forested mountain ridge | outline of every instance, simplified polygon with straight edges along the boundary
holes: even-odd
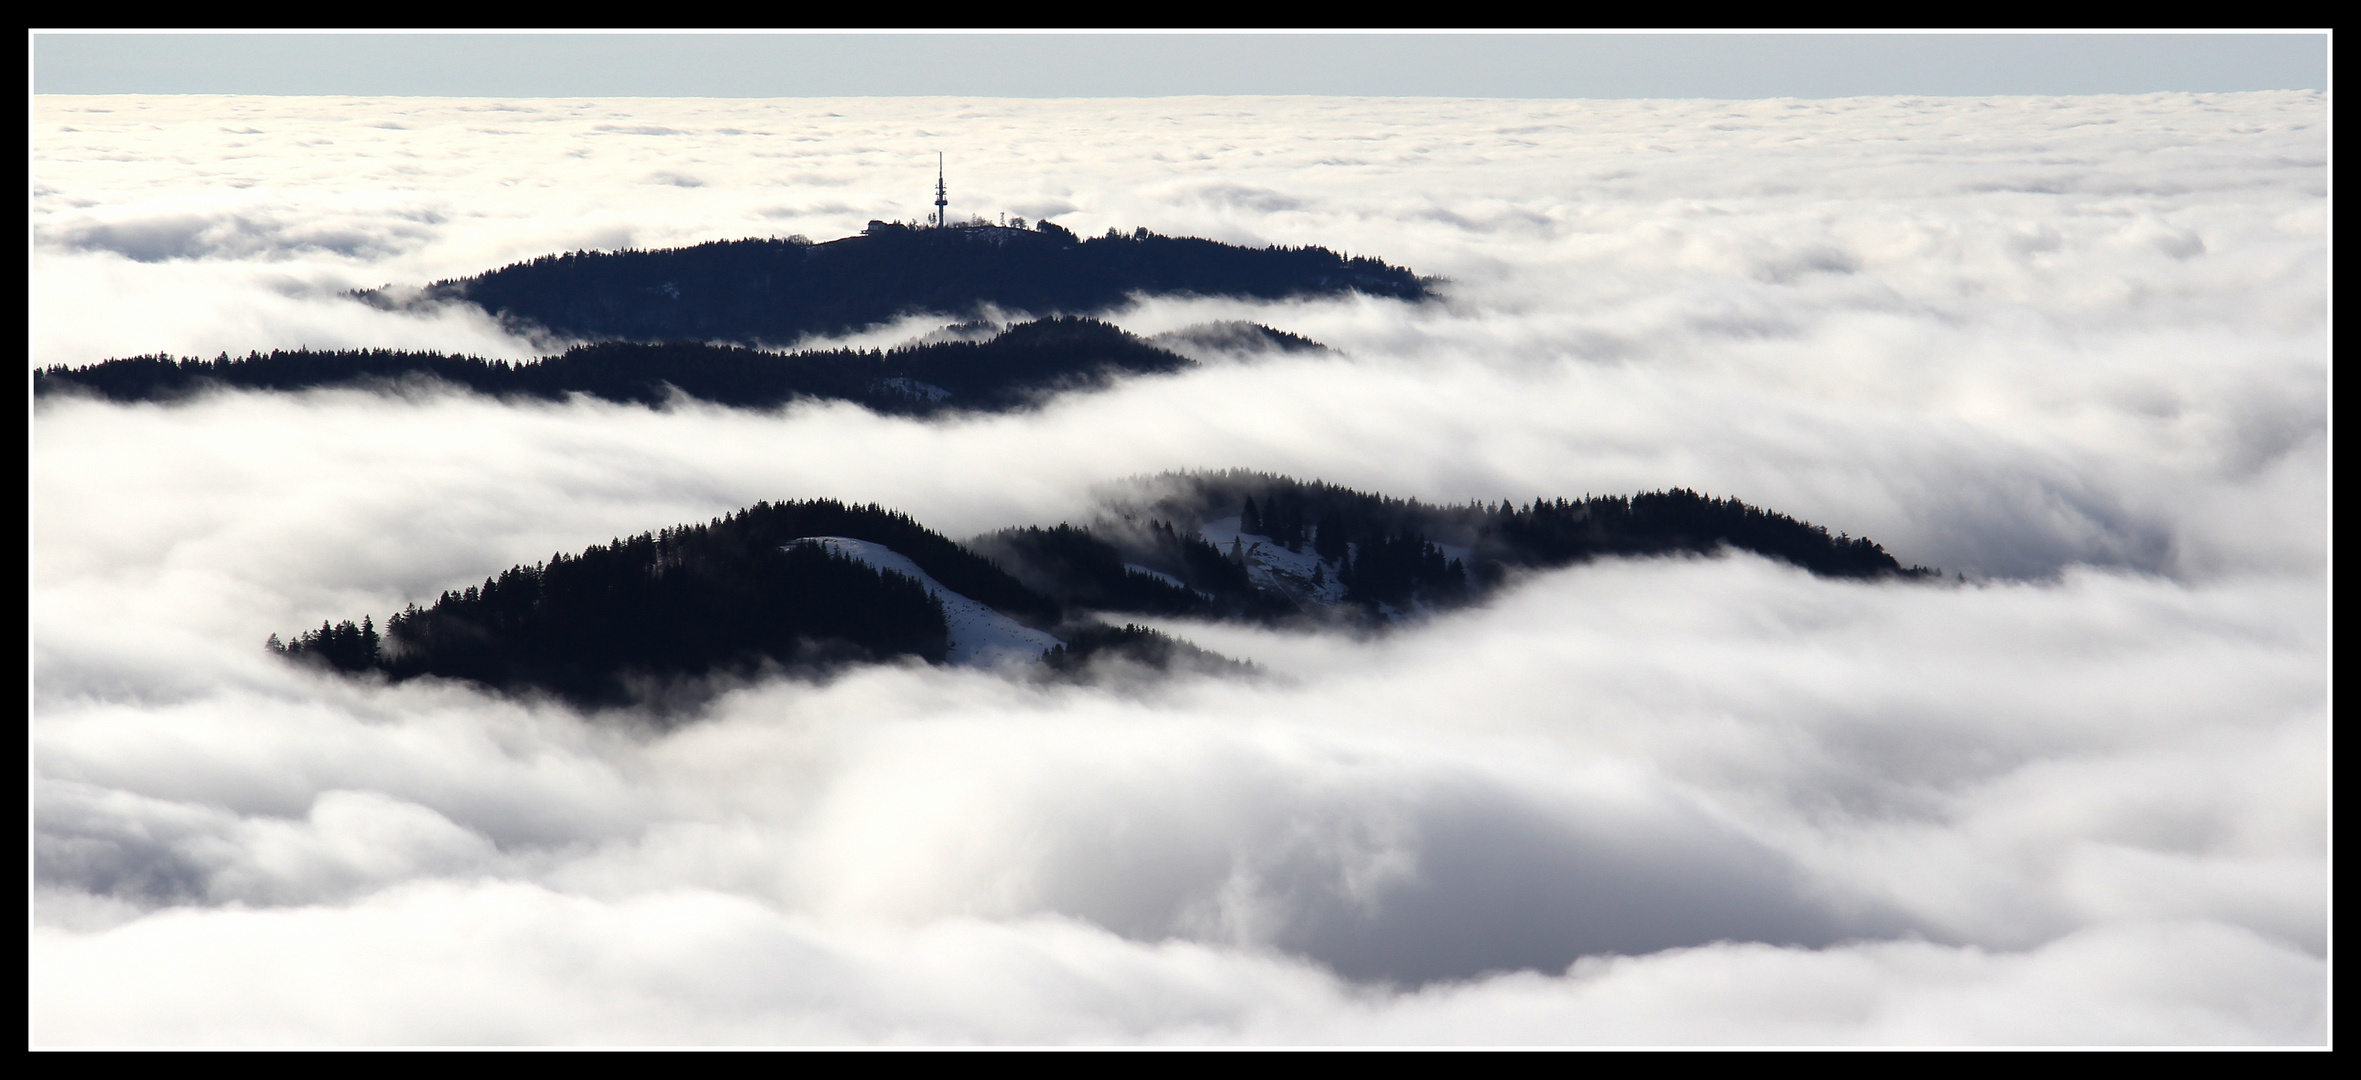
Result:
[[[426,675],[469,680],[504,692],[547,692],[580,706],[627,704],[664,685],[715,675],[746,675],[771,667],[911,657],[940,662],[948,642],[942,603],[916,580],[792,541],[816,535],[856,537],[893,548],[946,587],[1027,623],[1051,626],[1061,610],[963,547],[890,510],[819,501],[759,504],[710,522],[645,533],[503,572],[478,585],[444,593],[429,607],[408,606],[378,629],[370,619],[324,626],[271,646],[294,658],[318,660],[346,673],[378,672],[395,681]]]
[[[467,278],[439,281],[411,294],[390,286],[353,295],[381,308],[457,302],[479,307],[516,331],[571,339],[653,342],[691,340],[785,346],[814,335],[840,334],[914,313],[962,314],[988,306],[1038,315],[1102,312],[1135,294],[1223,296],[1266,300],[1354,293],[1413,301],[1429,298],[1433,281],[1378,259],[1340,255],[1321,247],[1252,248],[1197,238],[1163,236],[1140,229],[1085,239],[1046,221],[1027,229],[984,226],[917,228],[874,220],[863,234],[818,244],[799,237],[718,241],[677,249],[569,253],[544,256]]]
[[[946,590],[1057,638],[1042,660],[1055,678],[1078,678],[1100,663],[1137,671],[1224,673],[1244,667],[1136,624],[1117,630],[1098,622],[1094,612],[1267,622],[1348,619],[1378,623],[1479,601],[1521,569],[1551,569],[1601,557],[1748,550],[1833,578],[1916,580],[1937,572],[1896,562],[1881,546],[1740,502],[1679,489],[1619,496],[1438,506],[1269,474],[1235,471],[1149,477],[1089,526],[1017,527],[957,543],[890,509],[825,501],[762,503],[703,524],[664,529],[507,571],[376,623],[329,623],[272,647],[289,656],[398,680],[427,675],[470,680],[506,692],[546,692],[582,706],[629,704],[669,685],[778,667],[829,666],[907,656],[938,664],[947,656],[946,600],[911,576],[836,555],[808,537],[845,537],[882,546]]]
[[[1398,606],[1415,601],[1449,604],[1491,588],[1516,569],[1550,569],[1601,557],[1709,553],[1727,546],[1787,562],[1822,577],[1871,578],[1927,578],[1939,572],[1916,564],[1906,567],[1876,543],[1728,498],[1716,498],[1682,488],[1630,495],[1437,506],[1260,472],[1233,471],[1160,475],[1140,482],[1141,499],[1120,512],[1132,521],[1185,521],[1202,528],[1235,515],[1234,532],[1266,539],[1291,554],[1309,553],[1343,581],[1340,597],[1350,602]]]
[[[1117,378],[1182,372],[1197,363],[1104,322],[1065,316],[1017,324],[981,341],[951,340],[916,343],[885,350],[840,349],[781,354],[734,346],[686,342],[653,345],[614,341],[575,347],[560,355],[523,363],[415,352],[283,350],[210,360],[134,357],[75,367],[54,366],[34,373],[35,397],[79,393],[121,402],[179,400],[216,387],[288,392],[325,388],[393,389],[423,379],[507,399],[560,400],[576,392],[616,403],[661,405],[677,394],[732,407],[775,408],[800,399],[848,401],[885,414],[925,416],[948,411],[1000,411],[1024,407],[1057,393],[1098,388]],[[1253,325],[1244,334],[1259,334],[1287,349],[1304,339]]]
[[[967,541],[1033,589],[1076,608],[1147,615],[1275,620],[1346,617],[1383,622],[1419,609],[1442,609],[1480,600],[1518,570],[1547,570],[1604,557],[1713,553],[1726,547],[1753,552],[1825,577],[1917,579],[1938,573],[1922,566],[1904,566],[1873,541],[1839,533],[1740,501],[1679,489],[1615,496],[1438,506],[1260,472],[1164,474],[1135,482],[1135,495],[1121,496],[1093,524],[1005,529]]]

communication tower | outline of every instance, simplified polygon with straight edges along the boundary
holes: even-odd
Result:
[[[938,151],[938,180],[935,204],[937,208],[935,224],[938,228],[947,225],[947,200],[946,189],[943,176],[942,154]]]

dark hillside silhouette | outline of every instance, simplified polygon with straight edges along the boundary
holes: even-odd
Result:
[[[550,693],[583,707],[654,701],[702,679],[905,657],[941,661],[950,631],[941,602],[922,583],[795,540],[824,535],[867,540],[895,550],[946,588],[1066,640],[1043,658],[1047,678],[1081,678],[1087,671],[1232,672],[1240,665],[1144,627],[1099,625],[1087,610],[1277,622],[1322,612],[1359,611],[1372,620],[1475,602],[1519,568],[1552,568],[1603,556],[1707,553],[1730,546],[1778,558],[1822,576],[1865,579],[1940,577],[1924,567],[1903,567],[1878,545],[1741,503],[1678,489],[1634,495],[1439,506],[1262,473],[1237,471],[1162,476],[1147,482],[1154,500],[1095,531],[1070,525],[1002,529],[961,546],[897,512],[824,500],[756,505],[706,523],[646,533],[508,571],[377,622],[328,623],[270,647],[293,659],[398,680],[427,675],[463,679],[511,693]],[[1200,535],[1201,523],[1234,515],[1261,544],[1312,557],[1327,578],[1312,589],[1249,569],[1254,556],[1221,550]]]
[[[759,504],[705,525],[672,527],[507,570],[480,585],[443,593],[433,605],[393,614],[381,632],[369,622],[326,625],[273,647],[294,658],[319,661],[347,673],[376,671],[396,680],[428,675],[470,680],[505,692],[548,692],[580,706],[619,705],[643,698],[650,688],[711,675],[747,675],[766,668],[912,656],[940,662],[947,646],[947,626],[940,602],[913,578],[877,570],[814,545],[789,545],[804,536],[832,535],[871,540],[905,555],[944,586],[1033,623],[1053,624],[1059,608],[967,550],[896,512],[825,501]]]
[[[1052,679],[1081,680],[1094,676],[1122,676],[1126,674],[1197,674],[1223,676],[1250,676],[1260,673],[1256,665],[1232,659],[1147,627],[1128,624],[1121,627],[1096,626],[1070,634],[1063,645],[1051,648],[1041,659],[1042,672]]]
[[[729,407],[774,408],[799,399],[849,401],[886,414],[925,416],[947,411],[999,411],[1025,407],[1057,393],[1098,388],[1120,377],[1174,373],[1195,364],[1107,323],[1078,318],[1056,318],[1018,324],[984,341],[942,341],[878,351],[836,350],[783,354],[701,343],[644,344],[609,342],[575,347],[558,356],[527,363],[393,351],[277,351],[210,360],[133,357],[74,368],[55,366],[34,374],[35,397],[82,392],[120,402],[179,400],[215,387],[288,392],[332,387],[391,389],[427,379],[502,398],[560,400],[575,392],[619,403],[662,405],[676,394]]]
[[[1193,348],[1218,353],[1256,352],[1307,353],[1328,352],[1328,346],[1311,339],[1258,324],[1240,321],[1228,321],[1199,325],[1161,333],[1149,339],[1150,344],[1185,353]]]
[[[391,287],[355,294],[378,306],[457,301],[472,304],[520,330],[540,330],[579,340],[667,341],[696,340],[785,347],[811,335],[839,334],[914,312],[964,313],[986,305],[1038,314],[1102,312],[1134,294],[1229,296],[1262,299],[1358,293],[1414,301],[1430,296],[1429,284],[1407,269],[1319,248],[1252,248],[1137,230],[1083,240],[1045,221],[1031,231],[991,226],[920,228],[873,221],[864,234],[816,245],[800,238],[720,241],[678,249],[552,254],[468,278],[434,283],[413,299],[398,299]]]
[[[967,546],[995,560],[1019,580],[1069,606],[1100,610],[1175,615],[1212,613],[1212,601],[1190,589],[1128,567],[1115,546],[1076,526],[1063,524],[1047,529],[1032,527],[1005,530],[972,539]]]
[[[1845,535],[1731,498],[1717,498],[1680,488],[1634,495],[1441,506],[1255,472],[1232,471],[1159,477],[1166,491],[1146,512],[1151,516],[1202,521],[1240,514],[1249,530],[1295,550],[1312,550],[1336,568],[1350,599],[1399,605],[1410,599],[1448,605],[1498,581],[1512,568],[1553,568],[1597,557],[1711,552],[1725,546],[1779,559],[1824,577],[1931,577],[1939,572],[1918,566],[1905,567],[1872,540]],[[1467,561],[1457,568],[1439,551],[1442,544],[1469,550]]]

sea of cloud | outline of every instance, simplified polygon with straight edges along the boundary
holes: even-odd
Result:
[[[1370,254],[1448,279],[1442,304],[1141,299],[1111,317],[1141,334],[1242,317],[1329,343],[1338,353],[1224,361],[1018,415],[922,423],[828,405],[778,411],[495,404],[458,395],[223,395],[176,407],[41,404],[32,438],[33,1039],[42,1043],[2320,1043],[2328,1021],[2326,98],[2263,95],[1719,102],[1298,99],[717,101],[43,97],[35,100],[31,365],[298,346],[427,348],[526,358],[541,348],[471,311],[377,312],[342,291],[457,277],[548,252],[798,233],[824,240],[931,210],[933,151],[948,155],[953,210]],[[1690,487],[1795,514],[1947,572],[1944,586],[1826,582],[1750,556],[1603,563],[1521,580],[1490,603],[1376,637],[1179,624],[1165,628],[1269,670],[1261,681],[1066,688],[918,665],[740,686],[676,729],[437,684],[361,685],[286,668],[258,647],[263,636],[422,601],[520,562],[774,498],[881,501],[951,535],[1086,516],[1120,478],[1235,465],[1444,502]],[[921,318],[859,337],[883,345],[939,326]]]

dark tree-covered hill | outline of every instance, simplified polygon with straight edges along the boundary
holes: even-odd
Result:
[[[1358,609],[1375,618],[1386,609],[1446,608],[1476,601],[1516,569],[1551,569],[1599,557],[1710,553],[1725,547],[1755,552],[1827,577],[1920,578],[1936,573],[1923,567],[1905,567],[1876,544],[1731,499],[1717,499],[1684,489],[1616,496],[1443,507],[1252,471],[1163,475],[1143,482],[1152,496],[1145,505],[1126,502],[1094,526],[1007,529],[967,541],[1032,588],[1078,610],[1279,621],[1306,614]],[[1256,558],[1224,550],[1202,538],[1201,525],[1234,516],[1245,533],[1317,563],[1305,580],[1285,581],[1251,569]]]
[[[1750,550],[1830,577],[1918,579],[1936,572],[1901,565],[1878,545],[1745,504],[1681,489],[1622,496],[1438,506],[1251,471],[1152,477],[1147,506],[1126,503],[1096,527],[1009,528],[957,544],[897,512],[830,501],[761,503],[702,525],[674,527],[518,567],[385,620],[329,623],[272,647],[295,659],[397,680],[427,675],[470,680],[505,692],[546,692],[587,707],[642,701],[704,677],[907,656],[940,662],[950,633],[942,605],[921,583],[793,540],[834,535],[871,541],[903,554],[940,585],[1066,640],[1043,659],[1048,678],[1076,678],[1110,663],[1125,670],[1225,672],[1239,665],[1147,628],[1098,625],[1087,611],[1278,622],[1312,612],[1414,612],[1477,601],[1518,568],[1553,568],[1604,556]],[[1247,532],[1332,581],[1310,593],[1255,574],[1247,559],[1205,541],[1202,523],[1235,515]]]
[[[1067,317],[1018,324],[984,341],[938,341],[881,351],[833,350],[783,354],[701,343],[641,344],[615,341],[575,347],[560,355],[529,363],[395,351],[277,351],[210,360],[133,357],[73,368],[54,366],[34,374],[35,397],[82,392],[121,402],[178,400],[214,387],[288,392],[331,387],[392,389],[414,380],[434,380],[496,397],[554,400],[578,393],[616,402],[658,405],[676,393],[730,407],[773,408],[798,399],[843,400],[885,413],[924,416],[948,410],[996,411],[1022,407],[1056,393],[1097,388],[1119,377],[1172,373],[1195,363],[1101,321]]]
[[[1129,566],[1115,546],[1070,523],[1049,528],[1031,527],[1004,530],[972,539],[967,546],[991,558],[1025,584],[1067,605],[1097,610],[1174,615],[1212,614],[1215,603],[1199,592]]]
[[[1416,600],[1448,604],[1498,582],[1510,569],[1558,567],[1598,557],[1710,552],[1726,546],[1782,560],[1824,577],[1930,577],[1936,571],[1902,564],[1877,544],[1729,498],[1715,498],[1681,488],[1635,495],[1439,506],[1252,471],[1164,475],[1149,482],[1159,492],[1146,512],[1152,518],[1203,522],[1238,514],[1247,532],[1266,536],[1291,549],[1314,552],[1346,577],[1348,598],[1395,604]],[[1469,550],[1463,568],[1455,570],[1439,549],[1445,545]]]
[[[1299,605],[1286,595],[1256,583],[1248,570],[1189,528],[1158,519],[1127,530],[1120,544],[1075,524],[1007,529],[970,539],[967,543],[1029,586],[1075,609],[1152,615],[1200,616],[1270,621],[1301,614]]]
[[[1228,676],[1254,675],[1260,671],[1255,665],[1227,657],[1150,628],[1127,624],[1121,627],[1095,626],[1069,634],[1065,644],[1050,649],[1041,659],[1042,670],[1052,678],[1079,680],[1092,675],[1120,676],[1128,672]]]
[[[1240,321],[1226,321],[1199,325],[1161,333],[1148,340],[1152,344],[1188,355],[1194,355],[1198,352],[1221,353],[1248,353],[1267,352],[1300,353],[1329,351],[1327,346],[1311,339],[1258,324]]]
[[[838,334],[915,312],[964,313],[986,305],[1043,315],[1103,311],[1134,294],[1227,296],[1270,299],[1354,292],[1413,301],[1428,298],[1430,284],[1407,269],[1319,248],[1253,248],[1139,231],[1084,239],[1045,221],[1033,231],[985,226],[926,229],[873,221],[865,234],[816,245],[800,238],[724,241],[668,250],[588,252],[544,256],[472,277],[434,283],[412,298],[390,288],[355,294],[378,306],[457,301],[474,305],[516,328],[580,340],[669,341],[682,339],[785,346],[812,335]]]
[[[546,692],[587,707],[641,700],[668,684],[718,674],[744,675],[771,666],[915,656],[934,662],[944,658],[948,629],[940,602],[918,581],[833,554],[816,545],[787,545],[802,536],[831,535],[870,540],[896,550],[946,587],[1030,622],[1053,625],[1061,615],[1056,604],[1006,576],[988,561],[896,512],[823,501],[760,504],[708,523],[647,533],[507,571],[460,591],[447,591],[430,607],[411,606],[384,622],[326,624],[275,647],[295,658],[316,660],[347,672],[377,671],[394,680],[430,675],[469,680],[509,693]]]

